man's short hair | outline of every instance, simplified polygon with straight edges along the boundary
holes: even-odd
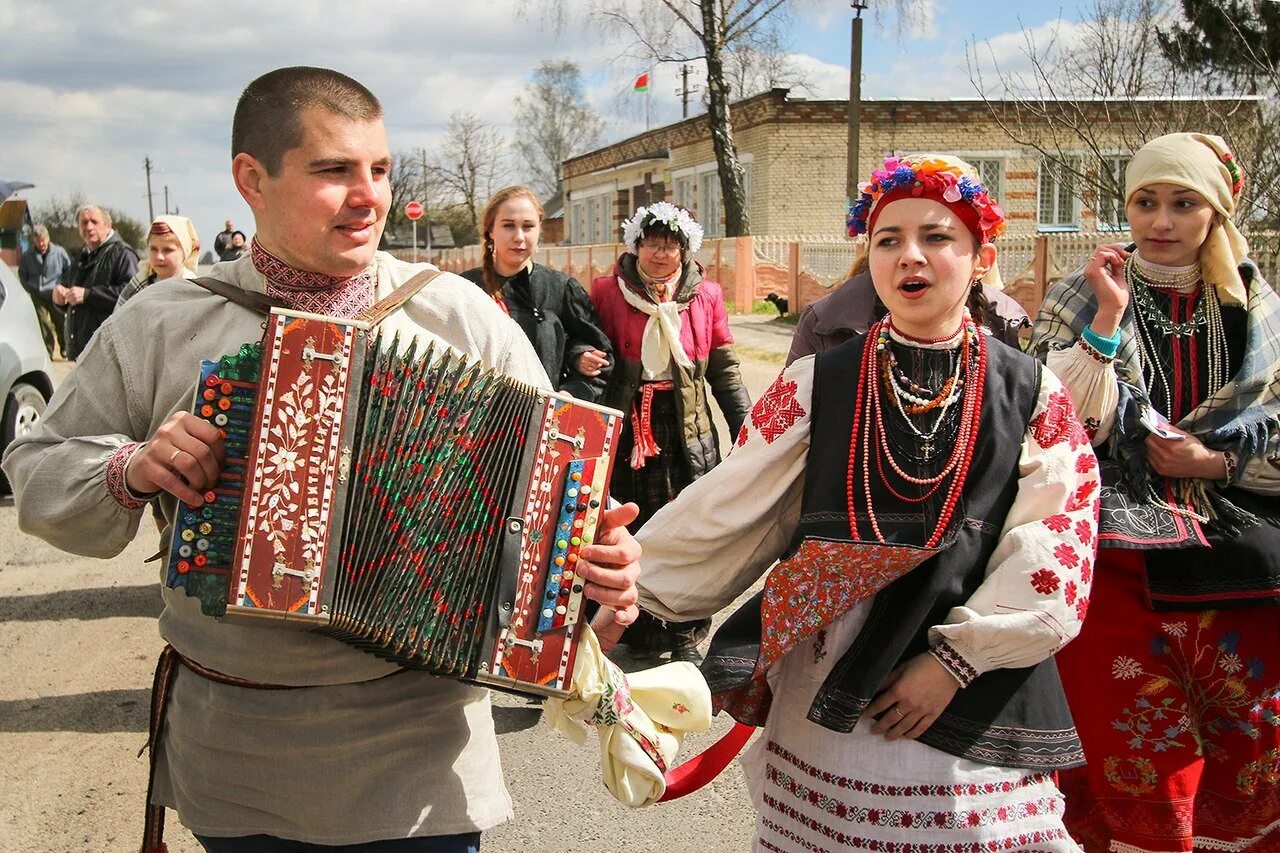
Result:
[[[50,233],[47,227],[43,224],[38,224],[33,227],[33,232],[35,237],[43,239],[50,239]]]
[[[286,152],[302,145],[304,130],[300,115],[309,108],[318,108],[350,120],[373,121],[381,118],[383,114],[380,102],[368,89],[350,77],[329,69],[300,66],[277,69],[261,76],[247,86],[238,100],[232,124],[232,157],[245,152],[262,163],[269,175],[276,175]]]
[[[96,211],[102,219],[104,224],[110,228],[113,224],[113,220],[111,214],[105,207],[95,204],[85,204],[78,208],[75,214],[75,221],[78,227],[82,215],[88,211]]]

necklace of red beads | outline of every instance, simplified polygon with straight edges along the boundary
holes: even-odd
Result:
[[[846,480],[846,495],[850,532],[855,541],[860,539],[855,483],[860,479],[865,515],[878,542],[885,542],[879,526],[872,497],[871,476],[873,469],[880,482],[894,497],[907,503],[923,503],[946,485],[946,497],[936,525],[925,545],[929,548],[937,547],[948,528],[968,476],[980,421],[987,361],[987,343],[966,309],[962,325],[959,377],[962,383],[960,421],[950,455],[938,473],[930,477],[916,477],[906,473],[892,452],[885,432],[883,396],[895,393],[886,384],[894,381],[888,348],[891,319],[888,315],[868,330],[864,345],[851,432]],[[913,487],[921,492],[916,496],[903,494]],[[948,385],[939,395],[947,396],[953,390]]]

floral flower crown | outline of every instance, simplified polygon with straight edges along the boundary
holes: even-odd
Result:
[[[852,238],[867,232],[873,209],[880,200],[890,194],[933,197],[954,208],[984,243],[999,237],[1005,231],[1005,214],[981,183],[963,172],[959,166],[939,159],[926,159],[914,164],[905,158],[887,157],[883,167],[872,172],[871,181],[860,185],[861,196],[849,209],[846,223],[848,236]],[[973,211],[967,211],[955,206],[964,201]]]
[[[689,253],[696,253],[702,245],[704,230],[687,211],[665,201],[659,201],[647,207],[638,207],[631,218],[623,221],[623,242],[635,252],[647,226],[656,223],[666,225],[687,247]]]

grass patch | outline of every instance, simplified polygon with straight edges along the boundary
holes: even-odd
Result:
[[[754,347],[735,342],[732,347],[740,359],[748,359],[781,366],[785,365],[787,354],[779,352]]]

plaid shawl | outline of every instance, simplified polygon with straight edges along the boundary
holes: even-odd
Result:
[[[1227,384],[1176,424],[1214,450],[1235,452],[1241,472],[1250,459],[1275,456],[1280,447],[1280,300],[1252,261],[1246,260],[1239,268],[1248,291],[1245,350],[1240,370]],[[1110,455],[1121,463],[1121,470],[1138,495],[1147,493],[1148,473],[1143,442],[1147,434],[1137,421],[1142,408],[1149,405],[1149,394],[1141,371],[1132,302],[1123,316],[1120,327],[1122,339],[1115,363],[1120,389],[1117,423],[1110,440]],[[1056,283],[1047,293],[1038,313],[1029,352],[1043,361],[1049,350],[1072,346],[1097,312],[1096,300],[1081,268]],[[1215,506],[1215,515],[1232,508],[1197,488],[1188,491],[1201,493],[1201,500],[1192,500],[1204,511],[1207,501]]]

